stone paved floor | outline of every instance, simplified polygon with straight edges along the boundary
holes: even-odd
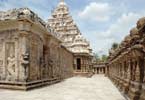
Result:
[[[103,76],[104,75],[96,75],[91,78],[78,77],[74,77],[66,80],[63,82],[53,85],[37,89],[32,90],[27,92],[23,91],[18,91],[6,90],[0,89],[0,100],[125,100],[124,98],[117,89],[111,82],[108,78]]]

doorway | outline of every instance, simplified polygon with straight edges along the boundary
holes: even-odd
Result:
[[[79,58],[75,59],[77,60],[77,70],[81,70],[81,59]]]

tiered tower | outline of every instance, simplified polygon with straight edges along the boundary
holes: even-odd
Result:
[[[92,48],[91,50],[89,42],[82,36],[82,35],[80,31],[74,21],[72,17],[69,12],[69,9],[67,5],[64,1],[65,0],[60,0],[59,4],[57,6],[53,11],[51,16],[48,20],[48,26],[52,28],[55,34],[56,33],[58,37],[62,42],[62,46],[63,45],[73,53],[74,53],[75,57],[74,62],[75,67],[73,67],[79,70],[82,70],[82,68],[84,63],[85,62],[89,64],[86,64],[86,67],[89,67],[91,55]],[[86,69],[88,71],[87,69],[90,69],[88,68],[84,68],[83,70],[85,70]],[[84,61],[83,62],[84,57],[86,61]],[[88,62],[87,61],[88,58]],[[80,60],[77,60],[78,59]]]

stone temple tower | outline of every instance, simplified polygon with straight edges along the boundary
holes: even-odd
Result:
[[[91,50],[89,42],[82,36],[82,35],[79,29],[73,19],[69,12],[69,9],[67,5],[64,1],[65,0],[60,0],[60,1],[57,6],[52,12],[52,14],[48,20],[47,26],[51,27],[51,30],[52,28],[54,32],[52,33],[56,33],[56,36],[62,41],[62,45],[63,45],[74,54],[74,72],[77,74],[85,75],[89,73],[90,73],[91,69],[91,63],[92,57],[91,52],[92,54],[92,48]]]

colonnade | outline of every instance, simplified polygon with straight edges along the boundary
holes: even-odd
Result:
[[[107,74],[109,77],[119,89],[121,91],[128,97],[132,100],[145,100],[145,43],[145,18],[141,18],[137,23],[137,27],[131,29],[130,34],[127,36],[125,38],[121,43],[117,49],[110,53],[108,62],[107,67]]]

